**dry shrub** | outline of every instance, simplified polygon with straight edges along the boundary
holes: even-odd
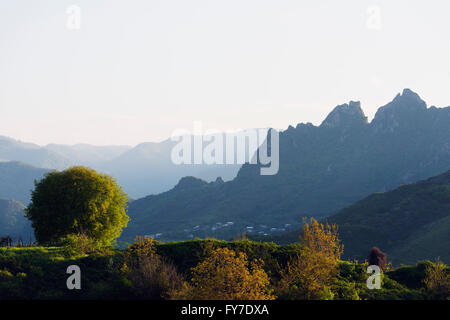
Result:
[[[182,289],[184,279],[177,271],[176,267],[171,262],[155,253],[154,242],[152,238],[136,238],[136,242],[127,249],[125,257],[125,264],[123,268],[136,291],[137,298],[146,299],[157,300],[170,298],[171,292]]]

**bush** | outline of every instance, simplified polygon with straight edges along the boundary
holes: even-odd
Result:
[[[67,257],[77,256],[82,255],[91,254],[96,252],[102,248],[101,244],[85,235],[68,235],[61,240],[59,244],[64,248],[64,252]]]
[[[183,286],[184,280],[182,276],[177,271],[176,267],[166,259],[156,254],[155,243],[152,238],[146,238],[138,237],[132,245],[125,251],[125,262],[122,268],[122,272],[126,274],[132,285],[135,290],[135,297],[141,299],[149,299],[156,300],[169,298],[173,291],[179,290]]]
[[[450,299],[450,275],[447,270],[447,266],[438,259],[435,263],[429,264],[426,269],[426,277],[423,281],[429,294],[430,298],[435,299],[444,299],[442,300]]]
[[[148,256],[156,254],[156,245],[159,243],[155,241],[151,237],[147,237],[137,236],[133,244],[128,247],[126,251],[127,253],[137,257]]]
[[[235,252],[226,248],[219,248],[212,251],[210,255],[192,270],[192,277],[190,284],[186,284],[179,290],[173,293],[172,298],[177,299],[210,300],[268,300],[276,298],[272,294],[269,277],[262,268],[263,260],[255,260],[251,263],[248,262],[247,256],[243,253],[236,254]]]

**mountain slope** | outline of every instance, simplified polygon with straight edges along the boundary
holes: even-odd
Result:
[[[391,252],[392,260],[405,264],[415,261],[426,259],[433,260],[439,256],[446,264],[450,264],[450,215],[424,226],[419,230],[411,235],[408,239],[396,247],[392,248]]]
[[[9,162],[0,162],[0,198],[15,199],[27,205],[31,197],[31,190],[34,189],[34,180],[40,180],[45,173],[49,172],[49,170],[40,168],[36,168],[29,165],[14,161]]]
[[[98,166],[99,169],[113,175],[124,188],[124,190],[132,196],[137,198],[166,191],[174,187],[181,178],[187,176],[194,176],[209,181],[213,181],[219,176],[226,180],[234,179],[241,165],[208,165],[204,164],[194,165],[175,165],[171,159],[171,154],[173,147],[178,143],[168,139],[158,143],[151,143],[153,142],[142,143],[124,153],[112,160]]]
[[[327,219],[328,221],[339,225],[339,232],[344,244],[345,257],[361,259],[366,258],[368,250],[373,246],[378,246],[384,251],[390,254],[390,259],[395,263],[407,263],[427,258],[431,259],[440,256],[448,262],[450,258],[450,172],[417,183],[404,186],[389,192],[374,194]]]
[[[28,240],[33,234],[31,223],[24,215],[25,206],[19,202],[14,200],[4,199],[0,199],[0,237],[5,236],[10,236],[14,238],[14,240],[20,236],[23,240]]]
[[[338,224],[340,238],[344,243],[344,258],[365,260],[371,247],[377,246],[387,253],[390,261],[396,264],[406,264],[425,259],[433,259],[440,257],[449,264],[450,260],[450,171],[440,175],[412,184],[402,186],[394,190],[383,193],[375,193],[356,203],[342,210],[337,214],[325,219],[327,222]],[[260,237],[253,237],[255,240],[283,244],[297,242],[301,229],[291,231],[274,236]]]
[[[236,178],[219,186],[205,185],[201,188],[173,189],[163,194],[136,200],[134,206],[130,206],[130,230],[143,234],[163,233],[164,239],[179,239],[198,234],[192,228],[198,225],[205,230],[210,229],[208,235],[217,236],[213,223],[231,221],[242,232],[249,226],[253,232],[267,233],[262,225],[271,229],[282,230],[285,224],[298,225],[303,216],[327,217],[375,192],[391,190],[403,184],[414,182],[442,173],[450,169],[450,108],[428,108],[416,93],[406,88],[402,94],[398,94],[392,102],[379,109],[374,119],[369,124],[358,102],[337,106],[319,127],[309,124],[300,124],[280,133],[280,169],[277,175],[261,177],[258,165],[243,165]],[[126,231],[123,235],[133,236]],[[231,237],[232,233],[221,235]],[[134,225],[134,221],[139,221],[139,225]]]

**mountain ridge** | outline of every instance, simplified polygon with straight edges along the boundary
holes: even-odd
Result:
[[[280,170],[276,176],[260,176],[259,165],[244,164],[239,171],[236,178],[217,187],[206,185],[201,188],[185,189],[181,192],[174,188],[160,195],[136,200],[136,207],[130,207],[129,213],[131,217],[130,228],[124,232],[124,237],[130,237],[130,233],[163,233],[163,238],[171,240],[184,239],[193,232],[182,232],[186,224],[189,228],[203,224],[206,229],[193,235],[217,236],[207,230],[214,222],[234,221],[235,231],[245,231],[246,226],[269,225],[276,229],[282,229],[283,224],[298,225],[302,216],[327,217],[375,192],[391,190],[403,184],[415,182],[446,171],[450,169],[450,108],[427,108],[419,96],[407,88],[388,104],[380,108],[373,120],[368,122],[357,101],[335,107],[321,126],[300,123],[280,133]],[[345,121],[336,121],[336,113],[340,114],[338,118]],[[176,224],[178,218],[184,222]]]

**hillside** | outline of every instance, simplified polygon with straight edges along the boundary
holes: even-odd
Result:
[[[24,212],[25,206],[22,204],[14,200],[4,199],[0,199],[0,237],[5,236],[11,236],[15,241],[19,236],[26,242],[33,234],[30,221],[24,217]]]
[[[31,195],[31,191],[34,187],[34,180],[38,180],[42,178],[45,173],[50,170],[35,167],[22,163],[14,161],[9,162],[0,162],[0,198],[14,199],[26,204],[30,201]]]
[[[227,239],[245,230],[258,234],[271,234],[283,232],[288,228],[298,226],[302,216],[327,217],[373,193],[391,190],[403,184],[412,183],[450,170],[450,108],[427,107],[416,93],[406,88],[402,94],[398,94],[393,101],[378,110],[373,120],[369,123],[357,101],[337,106],[319,126],[301,123],[280,133],[280,170],[276,176],[260,176],[258,165],[243,165],[235,179],[219,185],[198,182],[184,187],[177,186],[168,192],[135,200],[129,210],[130,218],[129,229],[124,231],[124,238],[131,238],[138,234],[161,234],[161,239],[182,239],[199,236],[212,236]],[[233,228],[222,228],[225,222],[233,222]]]
[[[404,186],[390,192],[374,194],[332,216],[328,220],[339,225],[341,238],[344,242],[346,257],[361,259],[367,257],[367,251],[372,246],[377,246],[389,254],[391,260],[395,263],[408,263],[422,259],[433,259],[440,256],[443,261],[450,262],[450,203],[450,171],[444,174],[417,183]]]
[[[325,219],[331,223],[336,223],[339,227],[339,235],[344,244],[344,258],[363,260],[367,258],[367,254],[371,247],[377,246],[387,253],[390,261],[396,264],[405,264],[424,259],[434,259],[439,257],[445,262],[450,262],[450,253],[448,249],[450,245],[450,172],[412,184],[406,185],[385,193],[376,193],[342,210],[337,214]],[[263,237],[252,237],[256,240],[274,242],[281,244],[286,244],[298,241],[299,229],[278,235]]]

